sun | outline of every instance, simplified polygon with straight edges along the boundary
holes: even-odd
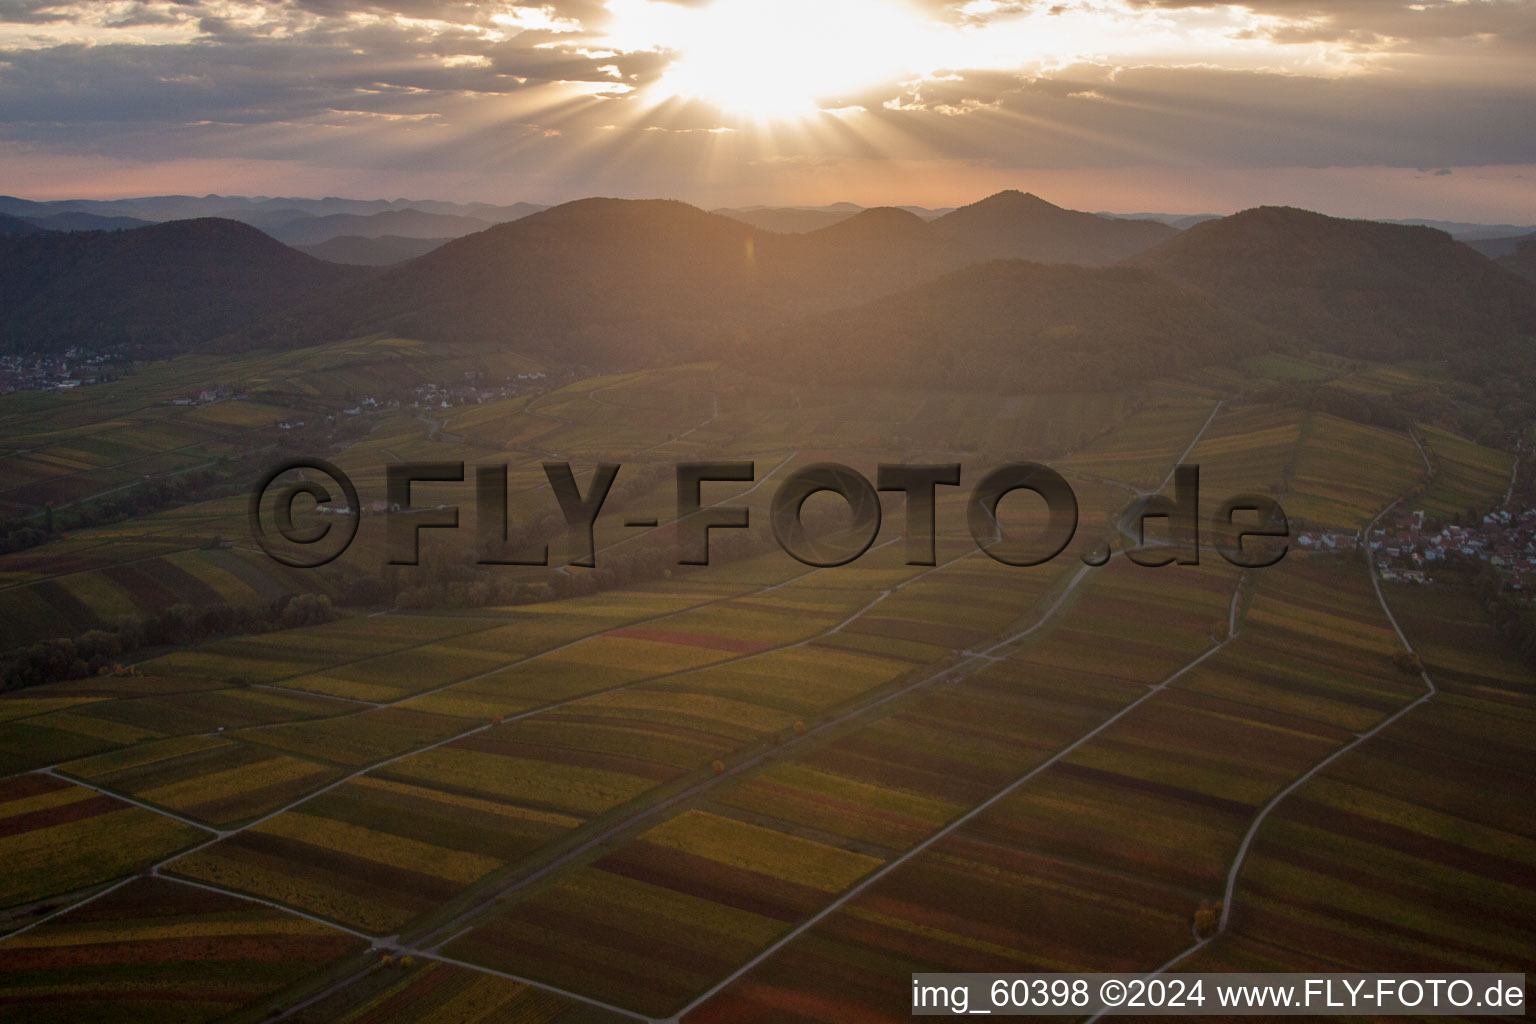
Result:
[[[613,0],[607,5],[616,18],[611,35],[633,41],[649,36],[649,44],[676,55],[653,89],[659,98],[686,97],[710,103],[727,112],[755,119],[790,118],[852,103],[864,90],[912,73],[923,56],[924,23],[902,0],[715,0],[703,6],[692,7],[650,0]]]

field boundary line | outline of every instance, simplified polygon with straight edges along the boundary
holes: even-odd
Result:
[[[1173,682],[1225,648],[1235,636],[1217,642],[1119,710],[983,801],[962,814],[908,850],[877,868],[816,913],[792,928],[730,974],[669,1017],[660,1019],[670,1022],[677,1022],[784,947],[895,870],[949,836],[1010,795],[1168,687]],[[1241,586],[1235,585],[1229,609],[1235,604]],[[1063,604],[1071,588],[1058,599],[1056,608]],[[1080,580],[1087,570],[1085,566],[1073,582]],[[996,646],[1000,647],[1015,641],[1010,639]]]
[[[40,917],[0,936],[0,944],[15,937],[26,933],[58,917],[67,912],[87,905],[98,900],[127,885],[141,875],[135,872],[108,885],[99,891]]]
[[[223,834],[217,827],[197,821],[174,811],[162,808],[126,794],[111,790],[88,781],[60,771],[55,766],[38,770],[37,774],[45,774],[70,784],[79,786],[110,798],[116,799],[210,833],[216,836]]]
[[[472,923],[430,943],[426,942],[461,921],[470,919],[505,897],[564,867],[607,839],[710,789],[729,778],[758,766],[768,755],[801,744],[826,731],[883,706],[937,680],[956,678],[997,661],[996,652],[1023,640],[1045,626],[1069,600],[1093,567],[1081,564],[1051,604],[1028,627],[1007,636],[979,652],[959,651],[963,659],[867,704],[819,724],[774,750],[766,751],[646,809],[520,880],[423,937],[423,951],[437,950],[475,927]],[[1236,635],[1229,628],[1229,636],[1212,647],[1044,763],[942,831],[885,866],[810,919],[782,937],[726,979],[704,993],[669,1020],[675,1020],[698,1005],[883,875],[886,871],[914,855],[1068,753],[1230,642]],[[1219,400],[1164,479],[1171,480],[1179,463],[1196,446],[1223,405]],[[965,552],[943,564],[931,567],[896,586],[894,591],[985,550]],[[1243,576],[1239,574],[1229,605],[1228,623],[1233,622]],[[868,607],[872,607],[889,594],[889,590]],[[1001,533],[994,509],[993,522]]]
[[[651,1020],[642,1014],[587,996],[572,992],[526,977],[474,964],[437,953],[424,953],[424,957],[463,968],[499,977],[567,997],[567,998],[639,1021],[649,1022]]]
[[[1271,798],[1259,811],[1245,833],[1227,876],[1222,903],[1222,912],[1215,930],[1149,973],[1148,977],[1166,972],[1224,934],[1229,924],[1237,880],[1257,833],[1271,812],[1289,795],[1326,767],[1364,743],[1413,710],[1436,696],[1440,692],[1425,668],[1419,674],[1426,691],[1314,764]],[[1371,534],[1380,520],[1404,502],[1406,496],[1400,496],[1380,511],[1362,531],[1367,571],[1380,607],[1404,649],[1412,653],[1413,648],[1393,614],[1382,590],[1371,544]],[[1409,435],[1416,445],[1428,471],[1433,468],[1427,452],[1411,429]],[[1092,1024],[1105,1016],[1106,1011],[1087,1018],[1084,1024]]]
[[[379,940],[372,935],[297,909],[275,901],[200,881],[154,872],[152,876],[169,883],[199,889],[268,908],[279,913],[300,918],[334,931],[339,931],[368,943],[370,951],[380,948]],[[479,972],[494,975],[631,1018],[645,1020],[641,1015],[546,983],[432,954],[420,955]],[[284,1018],[344,988],[359,978],[361,974],[353,974],[308,1000],[284,1011]],[[73,905],[73,909],[105,896],[142,876],[135,875],[125,879],[105,890]]]
[[[459,915],[423,936],[419,948],[424,952],[440,948],[474,927],[472,923],[429,943],[438,934],[481,913],[499,901],[562,868],[608,840],[685,801],[701,795],[727,779],[757,767],[768,756],[782,753],[858,716],[874,710],[917,689],[945,677],[1006,644],[1013,643],[1037,629],[1062,605],[1088,569],[1082,566],[1053,605],[1032,626],[997,643],[984,654],[970,654],[963,661],[942,668],[903,687],[808,728],[806,732],[731,766],[724,773],[704,778],[693,785],[614,824],[551,862],[503,887]],[[902,588],[978,553],[970,550],[942,564],[931,567],[878,594],[850,617],[813,637],[706,666],[679,671],[624,685],[633,686],[645,682],[684,676],[724,664],[732,664],[804,646],[833,635]],[[537,712],[532,709],[519,717],[527,717]],[[900,535],[886,544],[901,540]],[[572,698],[572,703],[585,698]],[[509,716],[505,721],[517,720]]]

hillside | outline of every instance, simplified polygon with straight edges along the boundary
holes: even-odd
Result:
[[[56,231],[122,230],[149,226],[153,221],[133,217],[109,216],[78,212],[65,212],[26,218],[42,229]]]
[[[828,227],[801,234],[759,240],[760,266],[765,279],[783,298],[780,308],[792,314],[851,304],[915,284],[981,261],[974,251],[934,233],[933,226],[914,213],[895,207],[870,208]]]
[[[248,339],[260,343],[294,337],[305,343],[383,330],[430,340],[458,340],[509,347],[571,360],[661,358],[666,347],[690,334],[695,325],[712,326],[732,321],[761,306],[762,298],[750,243],[756,232],[746,226],[675,201],[582,200],[458,239],[328,301],[314,303],[252,333]]]
[[[359,236],[339,236],[317,244],[295,246],[299,251],[329,262],[363,266],[388,266],[404,262],[425,254],[452,240],[451,238],[418,238],[390,235],[371,238]]]
[[[0,349],[49,350],[75,345],[138,344],[155,351],[174,351],[200,344],[320,294],[324,290],[359,278],[365,271],[329,264],[290,249],[253,228],[228,220],[198,219],[114,232],[46,232],[0,239]]]
[[[317,244],[337,237],[350,236],[369,238],[388,236],[415,238],[454,238],[484,230],[491,226],[491,222],[480,218],[426,212],[409,209],[385,211],[368,215],[342,213],[323,216],[298,216],[285,222],[276,223],[266,222],[259,225],[269,234],[286,244],[295,246]]]
[[[1008,258],[1050,263],[1073,263],[1091,266],[1110,264],[1134,255],[1176,235],[1177,229],[1156,221],[1114,219],[1058,207],[1034,195],[1008,190],[961,208],[932,222],[935,236],[969,251],[974,260]]]
[[[1493,238],[1467,240],[1466,244],[1490,259],[1496,260],[1501,257],[1513,254],[1525,243],[1536,242],[1536,232],[1526,232],[1518,235]]]
[[[1525,241],[1514,252],[1499,258],[1496,262],[1506,269],[1528,280],[1536,282],[1536,241]]]
[[[29,220],[19,217],[4,214],[0,214],[0,236],[15,236],[35,234],[45,230]]]
[[[1195,226],[1129,262],[1203,291],[1256,320],[1316,348],[1376,359],[1448,354],[1469,346],[1493,345],[1536,331],[1536,290],[1441,231],[1425,227],[1339,219],[1293,208],[1261,207]]]
[[[721,208],[711,211],[765,231],[780,233],[802,233],[828,227],[854,215],[858,211],[822,210],[794,208],[751,208],[741,209]]]
[[[1270,347],[1274,336],[1206,298],[1143,269],[1127,267],[1089,268],[1011,260],[976,265],[856,308],[808,318],[772,333],[743,358],[781,376],[805,376],[824,382],[856,381],[900,386],[979,388],[987,390],[1097,390],[1127,381],[1160,376],[1203,363],[1226,361]]]

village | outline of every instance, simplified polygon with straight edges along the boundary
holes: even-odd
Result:
[[[1440,578],[1463,577],[1467,569],[1486,565],[1501,577],[1509,590],[1536,601],[1536,497],[1528,483],[1536,449],[1528,442],[1519,443],[1516,452],[1522,468],[1512,481],[1501,507],[1479,515],[1470,510],[1452,522],[1434,518],[1423,509],[1395,513],[1369,530],[1370,552],[1381,580],[1426,585]],[[1355,556],[1364,538],[1360,530],[1332,529],[1302,529],[1293,535],[1293,546],[1301,552]]]
[[[549,387],[547,374],[539,371],[520,373],[497,382],[486,382],[479,371],[465,372],[463,381],[450,384],[427,382],[393,395],[362,394],[348,397],[347,402],[338,411],[325,415],[325,422],[334,423],[338,414],[343,417],[357,417],[375,413],[399,411],[403,409],[421,412],[481,404],[544,391]],[[172,403],[179,405],[203,405],[226,400],[239,400],[248,397],[227,387],[212,387],[200,391],[195,398],[177,398]],[[276,428],[287,431],[305,427],[308,420],[290,419],[276,422]]]
[[[1434,581],[1436,569],[1484,561],[1505,578],[1511,590],[1526,591],[1536,588],[1536,508],[1495,510],[1468,525],[1454,523],[1441,525],[1428,522],[1422,509],[1389,525],[1379,526],[1370,533],[1370,543],[1381,578],[1395,582],[1426,583]]]
[[[10,354],[0,355],[0,395],[23,391],[46,390],[69,390],[118,379],[115,365],[122,361],[122,355],[114,350],[95,352],[72,346],[59,355],[28,354],[24,355]]]

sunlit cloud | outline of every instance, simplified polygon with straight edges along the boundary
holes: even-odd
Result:
[[[375,181],[381,175],[459,183],[471,172],[507,190],[551,182],[542,199],[583,194],[667,194],[770,187],[765,182],[841,182],[848,167],[944,167],[946,180],[972,180],[953,169],[972,166],[1006,179],[1010,169],[1150,167],[1429,167],[1536,163],[1536,139],[1519,127],[1536,120],[1536,4],[1525,0],[729,0],[282,0],[0,0],[0,141],[53,160],[198,161],[279,161]]]

